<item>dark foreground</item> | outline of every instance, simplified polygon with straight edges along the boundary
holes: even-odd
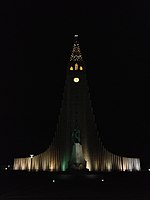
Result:
[[[51,200],[55,199],[60,200],[83,199],[81,200],[96,199],[105,200],[109,199],[122,200],[150,200],[150,172],[117,172],[99,173],[95,174],[91,173],[81,174],[52,173],[48,172],[28,172],[20,171],[22,172],[12,171],[0,171],[0,200],[7,199],[19,200],[32,199],[36,200],[40,199],[45,200],[49,199]]]

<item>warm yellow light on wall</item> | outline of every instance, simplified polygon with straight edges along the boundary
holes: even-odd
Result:
[[[72,65],[70,68],[71,72],[73,69]]]
[[[91,170],[91,164],[89,160],[88,162],[86,158],[87,164],[87,170],[88,168],[90,172]]]
[[[84,67],[80,66],[80,70],[83,70],[83,68]]]
[[[75,70],[78,70],[78,64],[76,62],[75,66]]]
[[[52,162],[50,166],[50,171],[54,171],[54,162]]]

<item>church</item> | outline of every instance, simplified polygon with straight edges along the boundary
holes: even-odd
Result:
[[[133,171],[138,171],[141,169],[140,164],[140,159],[138,158],[123,157],[123,156],[113,154],[106,149],[103,144],[98,130],[96,124],[93,109],[91,105],[89,90],[86,77],[86,67],[80,49],[78,35],[74,35],[74,42],[72,51],[66,72],[66,78],[62,102],[58,121],[53,139],[51,143],[46,151],[34,156],[23,158],[15,158],[13,168],[15,170],[21,170],[48,171],[54,172],[61,171],[78,171],[82,170],[89,171]]]

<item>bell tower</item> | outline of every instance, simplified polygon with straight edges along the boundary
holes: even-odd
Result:
[[[72,51],[68,65],[67,70],[66,87],[66,91],[64,91],[64,95],[66,96],[66,101],[69,107],[68,110],[69,114],[69,118],[72,118],[71,122],[70,120],[70,125],[74,127],[76,126],[80,126],[77,128],[81,128],[82,119],[83,119],[81,115],[82,115],[84,111],[82,112],[81,112],[86,102],[86,96],[84,95],[87,89],[86,86],[86,72],[84,63],[81,52],[78,40],[78,35],[75,35],[74,38],[74,42]]]
[[[84,76],[85,72],[85,68],[81,52],[79,45],[78,39],[78,35],[74,35],[74,43],[72,51],[70,58],[68,71],[68,75],[72,76],[72,79],[74,83],[79,83],[83,76]]]

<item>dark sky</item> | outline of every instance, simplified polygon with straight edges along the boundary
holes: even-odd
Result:
[[[55,1],[55,3],[48,1],[33,2],[19,0],[15,2],[7,1],[1,6],[0,13],[0,30],[0,126],[0,164],[12,162],[14,157],[27,156],[32,153],[37,154],[45,150],[48,146],[56,129],[57,121],[60,109],[67,67],[73,43],[73,34],[79,34],[80,45],[87,70],[87,75],[92,103],[99,131],[102,129],[101,137],[106,148],[115,153],[126,156],[140,157],[142,162],[143,167],[150,167],[150,142],[149,138],[150,132],[150,99],[149,95],[150,77],[150,13],[149,14],[150,5],[149,1],[118,1],[102,1],[98,4],[82,3],[72,3],[68,4],[63,1]]]

